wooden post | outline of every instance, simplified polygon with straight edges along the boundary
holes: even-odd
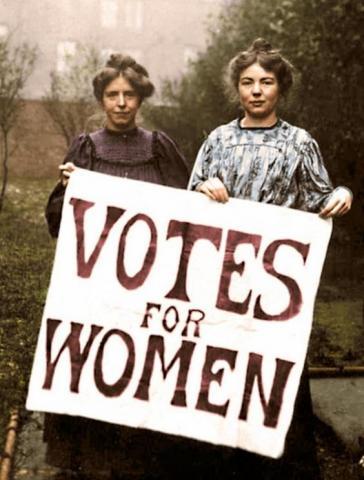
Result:
[[[10,416],[10,420],[7,429],[7,434],[6,441],[1,464],[0,469],[0,480],[9,480],[11,471],[13,458],[15,451],[15,445],[18,425],[19,419],[19,414],[17,408],[11,412]]]
[[[339,377],[362,376],[364,376],[364,366],[342,366],[340,367],[309,367],[309,374],[310,378],[318,378]]]

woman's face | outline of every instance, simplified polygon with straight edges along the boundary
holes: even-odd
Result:
[[[120,75],[109,83],[105,88],[101,104],[104,111],[107,117],[106,127],[111,130],[118,131],[128,130],[135,127],[135,121],[137,113],[141,103],[141,99],[128,80]]]
[[[279,88],[277,79],[275,74],[266,70],[257,63],[254,63],[242,71],[239,78],[238,91],[241,104],[245,112],[245,119],[256,124],[268,125],[272,122],[276,122],[276,108],[279,97]]]

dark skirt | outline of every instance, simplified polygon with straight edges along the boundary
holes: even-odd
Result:
[[[213,480],[247,478],[257,480],[319,480],[320,476],[316,454],[312,406],[307,370],[302,376],[291,425],[287,437],[285,451],[281,459],[275,460],[238,449],[216,446],[202,442],[146,430],[123,427],[83,418],[63,415],[47,414],[45,420],[45,434],[44,438],[47,443],[47,462],[54,466],[88,474],[92,478],[97,478],[98,473],[101,477],[118,478],[128,478],[128,475],[141,479],[150,478],[168,480],[188,477]]]

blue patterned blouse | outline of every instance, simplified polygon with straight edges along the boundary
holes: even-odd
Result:
[[[230,123],[220,126],[211,132],[199,151],[189,184],[189,189],[194,189],[202,182],[211,177],[218,177],[224,184],[227,189],[229,196],[244,199],[284,206],[311,212],[319,212],[333,191],[333,187],[322,159],[319,148],[316,142],[307,131],[280,120],[273,127],[265,128],[244,128],[240,126],[240,119],[236,119]]]

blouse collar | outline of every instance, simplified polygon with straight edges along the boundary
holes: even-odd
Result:
[[[271,130],[281,125],[282,121],[278,118],[275,124],[272,125],[267,127],[247,127],[241,126],[241,123],[240,123],[243,118],[244,117],[239,117],[237,120],[237,125],[240,130]]]
[[[126,138],[135,136],[138,132],[138,127],[136,126],[132,128],[124,131],[117,131],[109,129],[106,127],[104,127],[105,132],[108,134],[113,136]]]

